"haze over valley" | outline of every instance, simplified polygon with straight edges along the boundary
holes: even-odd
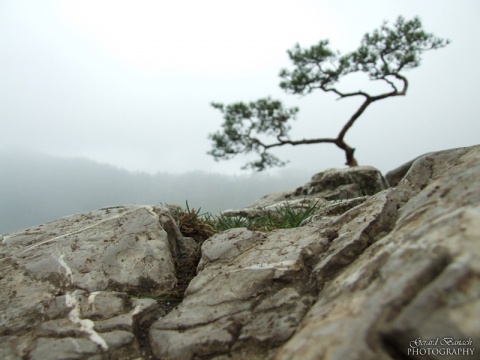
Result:
[[[288,190],[304,184],[314,174],[281,171],[274,175],[257,173],[233,176],[196,171],[183,174],[158,173],[154,175],[145,173],[131,172],[82,158],[69,159],[30,153],[9,152],[3,151],[0,155],[0,167],[2,174],[0,178],[0,235],[50,221],[65,216],[109,206],[129,204],[176,204],[185,208],[187,200],[190,208],[201,209],[201,213],[208,212],[215,214],[229,208],[240,208],[248,205],[262,196],[272,192]]]
[[[375,0],[334,2],[326,0],[224,1],[219,0],[179,2],[168,1],[100,0],[71,1],[51,0],[1,0],[0,5],[0,46],[2,53],[0,72],[0,233],[11,232],[72,214],[114,205],[172,203],[214,213],[230,208],[245,207],[263,195],[302,186],[314,174],[329,168],[345,166],[345,154],[332,144],[272,147],[272,155],[289,162],[284,168],[251,174],[239,169],[252,158],[244,154],[217,163],[209,153],[214,143],[209,136],[222,128],[222,115],[210,102],[228,104],[254,101],[268,97],[300,110],[291,130],[291,140],[335,137],[362,104],[363,99],[351,98],[336,101],[336,94],[316,91],[302,98],[279,87],[281,69],[294,70],[293,64],[287,52],[297,43],[304,49],[328,39],[332,50],[346,55],[358,48],[364,35],[378,29],[384,21],[391,24],[400,16],[410,19],[419,16],[426,32],[452,41],[447,47],[424,54],[420,67],[405,73],[409,83],[407,95],[378,101],[368,109],[348,132],[345,141],[356,150],[355,157],[360,165],[372,165],[384,173],[422,154],[429,152],[480,144],[480,104],[478,94],[480,53],[478,45],[480,1],[397,1]],[[391,89],[365,75],[351,74],[338,84],[344,92],[369,91],[380,94]]]

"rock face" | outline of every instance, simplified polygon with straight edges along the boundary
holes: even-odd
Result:
[[[407,358],[412,340],[450,337],[461,340],[471,339],[480,345],[480,324],[474,315],[480,312],[480,146],[431,154],[417,160],[397,187],[383,190],[340,215],[322,214],[304,227],[265,234],[244,229],[234,229],[214,236],[204,243],[197,276],[192,281],[180,306],[154,323],[150,331],[150,341],[154,355],[160,359],[204,358],[227,359],[392,359]]]
[[[0,248],[0,359],[27,357],[31,359],[48,359],[101,358],[105,355],[115,358],[131,359],[148,354],[148,347],[144,346],[148,324],[166,313],[157,301],[143,296],[160,296],[175,289],[178,281],[177,277],[176,260],[184,254],[194,256],[190,239],[184,239],[168,209],[148,206],[123,206],[104,209],[61,219],[45,225],[0,237],[2,244]]]
[[[480,146],[426,154],[401,170],[405,175],[395,187],[390,187],[378,171],[369,167],[326,172],[315,175],[310,183],[292,192],[268,196],[252,206],[235,214],[252,217],[259,206],[273,209],[286,200],[300,205],[311,198],[325,205],[298,228],[262,232],[236,228],[215,235],[203,243],[196,275],[189,284],[182,302],[170,311],[155,300],[132,295],[151,294],[160,295],[172,290],[179,276],[178,256],[196,257],[195,243],[181,235],[167,209],[148,207],[119,207],[76,216],[19,233],[3,236],[0,252],[0,358],[11,359],[132,359],[152,357],[158,359],[368,359],[454,359],[461,355],[477,355],[480,337],[480,221]]]
[[[287,204],[293,209],[303,209],[307,208],[313,204],[320,205],[329,206],[338,201],[355,199],[356,204],[365,200],[364,196],[372,195],[388,187],[388,183],[379,170],[369,166],[359,166],[354,168],[342,169],[330,169],[314,175],[310,182],[292,191],[269,194],[263,197],[247,208],[238,210],[227,210],[223,214],[229,216],[241,216],[253,218],[266,212],[275,212],[278,208]]]

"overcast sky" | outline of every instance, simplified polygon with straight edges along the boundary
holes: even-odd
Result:
[[[357,150],[359,164],[372,165],[387,171],[425,152],[480,143],[480,100],[478,92],[480,81],[480,2],[476,0],[240,0],[81,0],[0,0],[0,150],[27,150],[65,157],[84,157],[134,171],[179,173],[195,170],[237,174],[246,157],[217,163],[206,153],[211,147],[208,134],[218,130],[222,121],[221,114],[210,106],[210,102],[252,101],[268,95],[282,99],[287,105],[301,107],[291,138],[335,136],[348,118],[359,105],[359,100],[336,101],[333,95],[320,93],[302,97],[285,94],[278,86],[280,69],[290,65],[286,52],[297,42],[305,47],[329,38],[331,47],[345,53],[356,49],[363,34],[379,27],[383,20],[393,21],[400,15],[410,18],[419,15],[426,31],[453,41],[447,48],[425,53],[421,67],[405,73],[411,84],[407,96],[390,99],[372,105],[347,135],[346,141]],[[287,166],[291,169],[311,170],[312,174],[326,168],[344,166],[344,154],[330,143],[278,149],[277,156],[291,161]],[[364,87],[361,77],[345,84],[356,91]]]

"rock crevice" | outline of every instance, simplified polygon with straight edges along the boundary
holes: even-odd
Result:
[[[480,312],[480,146],[428,153],[389,174],[390,187],[379,171],[369,167],[328,171],[315,175],[309,183],[290,192],[266,196],[248,208],[226,212],[231,215],[254,217],[261,211],[275,212],[282,204],[290,203],[293,209],[306,208],[311,200],[323,205],[297,228],[263,232],[239,228],[216,234],[203,242],[200,252],[196,241],[183,236],[167,208],[144,206],[119,206],[77,215],[0,238],[0,357],[7,359],[218,359],[273,359],[277,360],[306,359],[411,359],[411,342],[417,339],[442,339],[448,337],[472,342],[471,348],[480,347],[480,325],[474,315]]]

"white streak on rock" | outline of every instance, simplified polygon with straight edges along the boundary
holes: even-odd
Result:
[[[140,306],[142,305],[137,305],[134,309],[131,314],[133,316],[138,314],[142,311],[144,307]]]
[[[90,294],[88,298],[88,304],[93,304],[95,300],[95,298],[100,292],[101,291],[98,291],[94,292],[90,293]]]
[[[101,292],[99,291],[90,293],[88,298],[88,302],[89,306],[91,306],[92,311],[95,312],[95,300],[96,296]]]
[[[73,279],[73,274],[71,269],[65,261],[64,258],[64,254],[61,254],[57,260],[60,265],[65,269],[66,275],[69,279],[72,286],[74,282]]]
[[[289,266],[290,267],[295,264],[295,260],[286,260],[284,261],[272,263],[263,263],[253,264],[244,268],[238,269],[231,272],[234,272],[246,270],[265,270],[269,269],[282,270],[289,270]]]
[[[152,206],[147,206],[149,205],[145,206],[145,209],[153,216],[158,219],[159,217],[159,216],[154,210]]]
[[[67,306],[72,309],[69,314],[69,319],[74,323],[80,325],[80,330],[88,334],[91,341],[95,342],[98,345],[105,351],[107,351],[109,347],[105,340],[94,330],[94,322],[88,319],[80,319],[80,311],[79,304],[75,297],[68,293],[65,296],[65,301]]]
[[[64,238],[84,231],[95,227],[105,222],[107,222],[124,216],[128,214],[138,210],[137,208],[130,211],[122,213],[116,215],[99,221],[91,225],[82,228],[72,232],[54,237],[43,241],[33,245],[20,252],[20,254],[24,253],[44,244]]]

